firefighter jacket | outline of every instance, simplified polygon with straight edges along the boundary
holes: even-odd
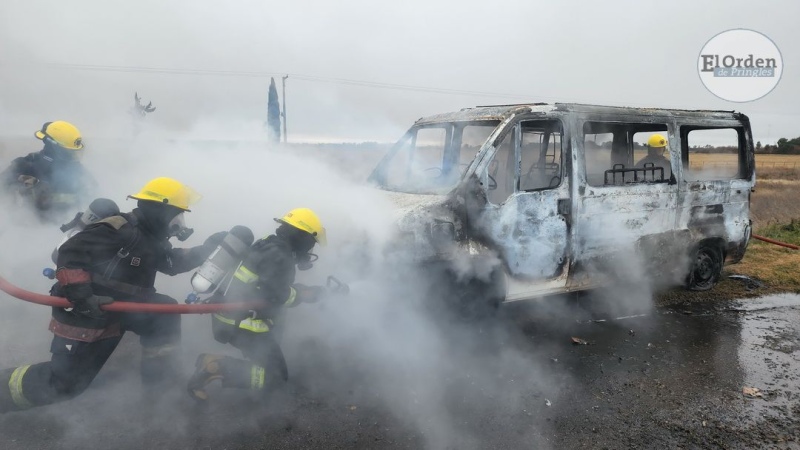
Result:
[[[167,237],[161,237],[149,229],[143,215],[137,208],[130,212],[107,218],[90,225],[60,246],[57,257],[57,268],[82,269],[91,274],[91,285],[93,294],[109,296],[118,301],[146,302],[155,292],[154,284],[157,272],[173,275],[189,271],[199,266],[217,246],[210,238],[202,245],[186,249],[173,249]],[[93,323],[93,319],[59,308],[54,308],[54,318],[61,323],[89,328],[102,328],[104,323]],[[57,283],[53,289],[53,295],[62,295],[61,286]]]
[[[276,317],[285,306],[290,306],[295,302],[297,294],[293,286],[296,274],[294,253],[289,242],[275,235],[271,235],[255,242],[235,273],[224,295],[225,301],[235,302],[240,301],[253,301],[260,302],[264,306],[254,311],[226,312],[223,317],[239,321],[254,314],[258,320],[270,321]]]
[[[60,160],[53,158],[46,148],[38,152],[31,153],[26,156],[14,159],[9,167],[0,174],[0,181],[5,189],[10,192],[16,191],[24,197],[30,197],[35,207],[40,211],[73,209],[87,200],[93,193],[96,187],[96,181],[78,160]],[[20,179],[21,175],[32,180],[26,185]]]

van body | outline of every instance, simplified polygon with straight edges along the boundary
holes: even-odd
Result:
[[[419,119],[376,166],[369,180],[388,193],[403,210],[398,222],[397,250],[418,263],[449,266],[452,273],[483,281],[498,303],[595,288],[634,271],[648,276],[653,282],[682,283],[695,290],[710,289],[717,280],[724,263],[736,263],[743,257],[752,231],[749,216],[750,192],[755,183],[754,154],[749,118],[733,111],[701,111],[538,103],[522,105],[476,107]],[[641,163],[650,152],[664,164]],[[646,143],[665,138],[665,148],[649,147]]]

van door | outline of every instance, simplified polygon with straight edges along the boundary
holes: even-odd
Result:
[[[668,252],[679,240],[686,239],[685,230],[678,230],[678,191],[675,173],[680,170],[680,150],[675,144],[669,122],[652,118],[648,121],[584,121],[582,125],[575,175],[579,195],[575,200],[574,241],[574,263],[570,283],[571,290],[589,288],[617,278],[649,280],[647,267],[666,268],[675,264]]]
[[[517,300],[560,290],[566,285],[567,251],[568,247],[569,179],[566,167],[568,160],[568,143],[563,140],[564,132],[561,120],[538,120],[518,121],[513,129],[495,144],[496,151],[483,166],[482,178],[488,202],[474,224],[499,253],[507,273],[507,300]]]
[[[695,123],[680,124],[683,182],[680,186],[684,199],[680,213],[682,225],[691,230],[697,240],[716,240],[721,246],[722,254],[729,262],[738,262],[743,256],[751,233],[749,215],[750,190],[753,184],[754,156],[749,128],[738,122],[714,122],[708,121],[700,126]]]

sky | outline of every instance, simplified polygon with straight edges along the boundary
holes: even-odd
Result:
[[[4,0],[0,6],[0,136],[30,134],[48,120],[68,120],[79,126],[87,143],[94,137],[129,135],[134,91],[157,108],[146,120],[148,126],[201,139],[227,139],[257,135],[266,121],[268,77],[274,76],[280,91],[282,75],[286,75],[287,132],[291,142],[394,141],[419,117],[477,105],[553,101],[639,106],[737,110],[751,117],[755,139],[768,143],[783,137],[800,137],[800,79],[795,75],[800,54],[800,31],[794,22],[800,11],[797,1],[618,1],[590,2],[500,1],[492,2],[434,1],[377,2],[349,0],[276,2],[272,1],[142,0],[131,2],[101,0],[55,1]],[[765,34],[777,44],[785,63],[782,79],[771,93],[756,101],[735,104],[718,98],[704,88],[696,69],[698,53],[712,36],[731,28],[749,28]]]

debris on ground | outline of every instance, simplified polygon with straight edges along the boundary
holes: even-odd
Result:
[[[746,290],[751,291],[763,287],[764,283],[755,279],[745,275],[734,274],[727,277],[730,279],[741,281],[744,283]]]
[[[631,329],[632,330],[629,330],[628,334],[631,336],[635,336],[635,331]]]
[[[588,345],[589,343],[589,342],[583,339],[576,337],[572,337],[571,339],[573,343],[573,344],[580,345]]]
[[[748,396],[752,398],[764,398],[763,394],[760,389],[752,387],[743,387],[742,391],[745,396]]]
[[[548,405],[548,407],[552,405],[551,401],[548,399],[544,399],[546,400],[545,403],[547,407]]]

